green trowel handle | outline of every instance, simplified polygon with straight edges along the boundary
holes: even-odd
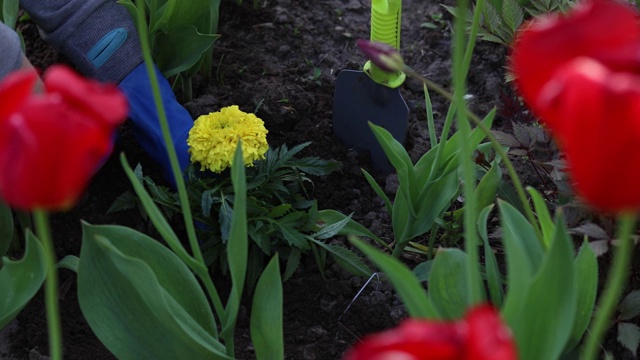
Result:
[[[402,4],[402,0],[372,0],[371,13],[371,41],[385,43],[392,46],[397,50],[400,46],[400,37]],[[401,85],[407,76],[403,73],[388,73],[383,71],[369,61],[364,65],[364,70],[375,82],[391,88],[395,88]]]

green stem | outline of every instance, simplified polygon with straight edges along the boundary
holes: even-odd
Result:
[[[606,331],[609,326],[611,317],[615,310],[629,272],[629,267],[633,250],[634,241],[632,237],[636,216],[629,214],[622,214],[619,220],[619,231],[618,238],[621,244],[616,248],[612,266],[607,280],[606,285],[593,320],[590,327],[583,350],[583,360],[596,360],[600,344]]]
[[[475,226],[477,215],[475,191],[475,181],[474,166],[471,160],[473,150],[467,140],[471,135],[471,131],[464,95],[466,91],[466,73],[464,68],[465,42],[465,23],[468,0],[457,0],[457,15],[454,24],[453,66],[454,102],[458,108],[457,115],[458,128],[460,132],[461,163],[465,202],[464,221],[465,247],[469,261],[468,271],[467,275],[470,288],[469,295],[469,303],[472,305],[480,302],[484,299],[478,254],[478,241]]]
[[[161,127],[163,137],[171,165],[172,172],[176,183],[184,221],[190,246],[194,257],[201,263],[205,264],[197,239],[192,215],[185,183],[179,164],[176,151],[171,136],[167,118],[161,95],[148,41],[148,30],[146,26],[145,9],[145,1],[138,0],[136,3],[138,11],[137,27],[140,37],[143,56],[146,68],[151,82],[153,95]]]
[[[149,42],[148,30],[146,26],[145,9],[145,1],[138,0],[136,3],[138,11],[136,24],[139,34],[144,61],[151,82],[154,99],[160,123],[164,141],[166,145],[168,155],[170,160],[172,172],[176,183],[181,208],[191,250],[198,265],[190,264],[190,268],[195,272],[204,284],[221,324],[224,320],[224,308],[218,292],[207,270],[205,262],[196,236],[195,227],[191,210],[189,203],[189,199],[185,183],[179,164],[176,151],[171,137],[166,114],[162,101],[152,57]],[[189,85],[192,79],[188,79]]]
[[[43,245],[47,272],[45,283],[45,302],[47,318],[49,340],[50,352],[50,358],[53,360],[58,360],[62,359],[62,335],[58,299],[58,280],[56,264],[56,257],[52,240],[48,216],[46,212],[41,210],[35,209],[33,213],[37,236]]]

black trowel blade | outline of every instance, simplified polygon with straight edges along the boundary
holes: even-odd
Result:
[[[390,88],[375,82],[366,74],[362,71],[344,70],[338,74],[333,107],[333,130],[335,134],[348,148],[360,151],[366,150],[370,152],[373,168],[382,173],[390,173],[393,169],[367,122],[381,126],[391,133],[398,142],[404,143],[408,124],[409,110],[398,88]]]

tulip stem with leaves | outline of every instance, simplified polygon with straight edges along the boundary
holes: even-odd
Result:
[[[588,334],[585,341],[582,360],[593,360],[597,359],[598,351],[602,340],[606,331],[609,327],[611,318],[615,310],[624,287],[625,282],[629,275],[629,267],[633,253],[634,240],[632,235],[635,228],[636,218],[636,214],[622,214],[619,218],[619,233],[617,237],[620,241],[620,245],[616,248],[611,269],[602,295]]]
[[[33,211],[34,223],[38,238],[43,245],[46,268],[45,293],[45,299],[50,349],[50,356],[52,360],[62,360],[62,333],[59,308],[58,295],[58,279],[56,263],[55,247],[53,245],[48,215],[44,210],[37,209]]]

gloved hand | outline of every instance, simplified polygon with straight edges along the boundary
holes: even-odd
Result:
[[[138,66],[120,82],[119,87],[125,94],[129,102],[129,117],[133,126],[134,136],[143,148],[162,168],[165,177],[175,190],[176,184],[171,171],[171,166],[164,141],[149,79],[144,62]],[[172,138],[177,154],[181,170],[185,170],[190,163],[190,157],[188,150],[187,140],[189,132],[193,125],[193,120],[187,110],[178,103],[169,83],[156,67],[156,72]]]

